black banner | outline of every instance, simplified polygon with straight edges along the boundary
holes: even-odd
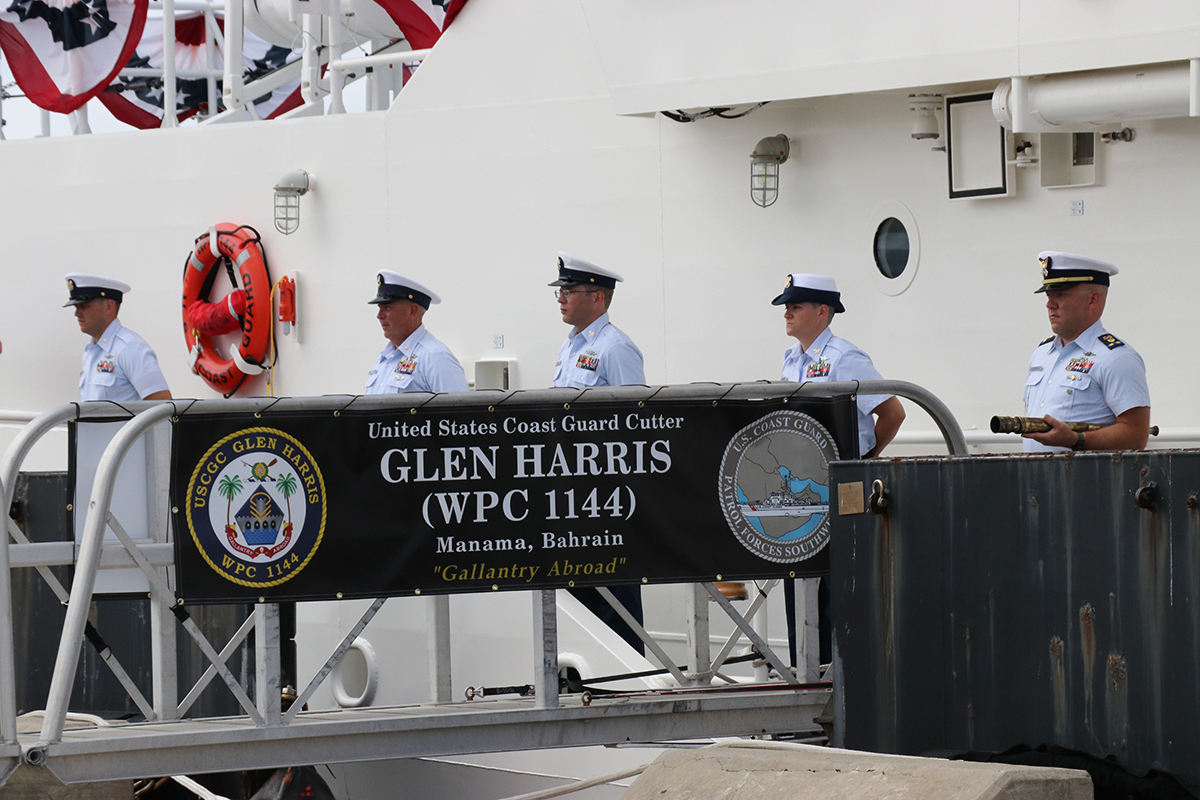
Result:
[[[217,416],[185,415],[175,423],[172,485],[179,595],[188,603],[325,599],[770,577],[807,577],[828,573],[829,461],[856,455],[856,414],[851,397],[764,401],[623,402],[451,409],[243,414]]]

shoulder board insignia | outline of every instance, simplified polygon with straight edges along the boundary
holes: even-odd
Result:
[[[1125,343],[1121,341],[1111,334],[1106,333],[1098,337],[1099,341],[1111,350],[1124,345]]]
[[[1039,343],[1039,346],[1041,346],[1051,342],[1056,338],[1056,335],[1052,335]]]

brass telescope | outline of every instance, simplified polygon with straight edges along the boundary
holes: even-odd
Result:
[[[1052,428],[1044,419],[1016,416],[992,416],[990,423],[990,428],[993,433],[1013,433],[1017,434],[1047,432]],[[1098,430],[1108,426],[1096,424],[1079,422],[1065,422],[1071,430],[1085,432]],[[1157,436],[1159,432],[1158,426],[1151,426],[1148,433],[1152,436]]]

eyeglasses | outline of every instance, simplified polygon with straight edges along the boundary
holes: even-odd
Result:
[[[573,288],[563,288],[555,291],[554,296],[559,299],[564,299],[568,298],[573,294],[586,294],[600,291],[597,289]]]

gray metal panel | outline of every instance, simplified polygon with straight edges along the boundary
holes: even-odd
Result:
[[[1200,780],[1200,563],[1200,518],[1194,497],[1200,489],[1200,451],[836,463],[830,470],[834,484],[883,479],[890,499],[886,514],[835,515],[831,537],[835,627],[844,677],[845,743],[847,747],[904,753],[949,749],[1003,750],[1017,743],[1057,743],[1143,768],[1158,767]],[[1137,491],[1153,481],[1157,496],[1152,509],[1136,505]]]

